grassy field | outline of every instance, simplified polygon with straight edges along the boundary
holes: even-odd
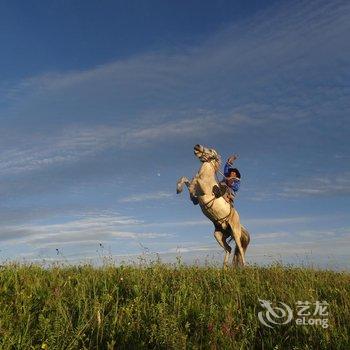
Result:
[[[115,266],[107,264],[100,268],[84,265],[74,267],[54,266],[45,268],[35,265],[8,263],[0,268],[0,349],[221,349],[350,349],[350,273],[323,271],[304,268],[285,267],[278,265],[267,267],[249,267],[242,269],[225,271],[212,267],[186,267],[181,264],[171,265],[156,262],[142,266]],[[297,325],[294,319],[287,324],[270,328],[260,323],[257,314],[263,310],[258,298],[278,302],[285,302],[296,314],[296,301],[328,301],[328,329],[319,325]]]

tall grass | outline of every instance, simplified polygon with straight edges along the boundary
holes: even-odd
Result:
[[[278,265],[263,268],[258,266],[226,271],[212,267],[184,266],[180,263],[174,266],[155,262],[147,265],[117,266],[108,263],[99,268],[87,265],[65,267],[56,265],[46,268],[35,265],[8,263],[0,269],[0,349],[7,349],[227,349],[349,349],[350,301],[350,273],[315,270],[306,268],[285,267]],[[293,321],[288,324],[268,328],[259,322],[257,313],[262,310],[258,298],[277,302],[282,301],[293,308],[297,300],[314,302],[326,300],[329,304],[329,327],[296,325]]]

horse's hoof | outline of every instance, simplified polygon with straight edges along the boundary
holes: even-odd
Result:
[[[176,189],[177,194],[181,193],[183,190],[184,183],[186,178],[184,176],[180,178],[177,182],[177,191]]]
[[[183,188],[182,184],[180,183],[177,184],[176,193],[178,194],[182,192]]]

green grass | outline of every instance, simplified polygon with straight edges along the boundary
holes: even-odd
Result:
[[[224,271],[219,268],[176,265],[168,265],[157,262],[142,266],[114,266],[106,263],[101,269],[87,265],[71,267],[53,266],[46,268],[35,265],[8,263],[0,269],[0,349],[7,349],[220,349],[349,349],[350,305],[350,273],[315,270],[306,268],[285,267],[278,265],[267,267],[248,267],[243,269]],[[297,325],[293,322],[270,329],[259,322],[257,313],[262,310],[258,298],[277,302],[282,301],[296,310],[295,302],[299,300],[312,302],[325,300],[329,302],[329,327]]]

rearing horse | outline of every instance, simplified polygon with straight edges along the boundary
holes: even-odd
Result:
[[[250,236],[248,231],[241,225],[238,212],[222,197],[219,185],[216,179],[216,173],[219,169],[221,165],[221,158],[215,150],[204,147],[197,144],[194,148],[194,153],[202,163],[201,167],[191,182],[187,177],[181,177],[177,183],[177,193],[182,192],[185,183],[189,191],[191,200],[196,204],[199,203],[202,211],[206,217],[212,221],[215,227],[214,236],[219,244],[225,251],[224,264],[224,268],[227,267],[232,248],[227,241],[228,238],[235,240],[236,244],[233,260],[233,265],[245,265],[245,252],[250,241]]]

